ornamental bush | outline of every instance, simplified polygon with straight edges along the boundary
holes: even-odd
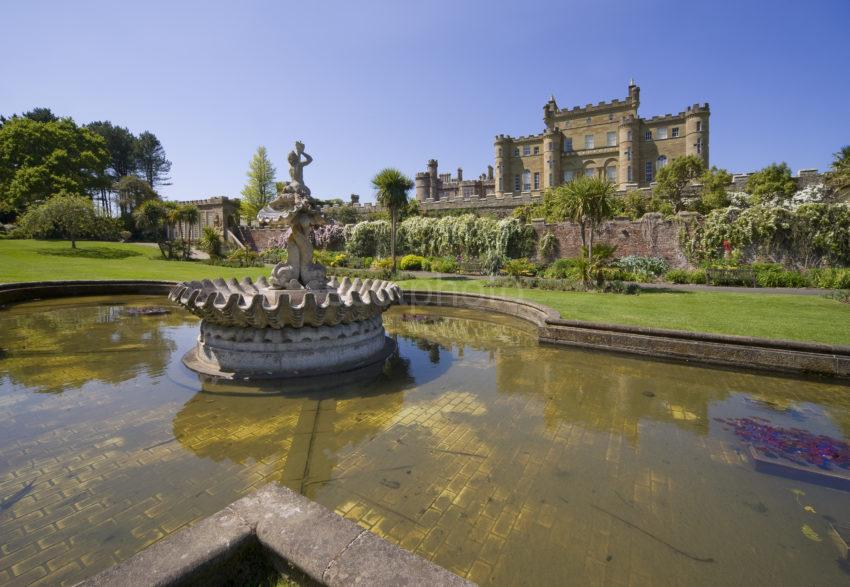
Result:
[[[513,259],[509,260],[504,264],[503,271],[506,275],[513,277],[534,277],[537,273],[537,267],[533,262],[526,258],[522,258],[518,259]]]
[[[664,274],[669,270],[669,266],[665,259],[657,257],[652,257],[631,255],[620,258],[616,261],[615,265],[627,272],[635,274],[643,274],[649,276],[659,276]]]
[[[407,271],[415,271],[422,270],[426,264],[429,265],[428,260],[420,255],[408,254],[401,258],[399,262],[399,269]]]
[[[344,227],[345,249],[350,255],[358,257],[367,257],[386,256],[390,254],[390,227],[388,222],[380,220],[378,221],[366,221]]]

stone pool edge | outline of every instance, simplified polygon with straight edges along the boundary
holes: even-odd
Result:
[[[517,317],[531,323],[536,327],[539,342],[564,346],[571,346],[613,352],[739,368],[746,368],[802,375],[814,375],[845,379],[850,378],[850,346],[830,345],[814,343],[652,328],[561,319],[558,312],[546,306],[525,300],[468,293],[416,290],[404,290],[404,302],[411,305],[456,307],[496,312]]]
[[[544,343],[722,366],[795,374],[850,379],[850,346],[834,345],[652,328],[561,319],[560,314],[552,308],[525,300],[468,293],[408,289],[403,291],[405,303],[410,305],[441,306],[493,311],[523,319],[537,328],[538,340]],[[178,282],[141,280],[63,281],[27,282],[0,284],[0,305],[45,298],[81,295],[116,294],[166,294]]]
[[[474,584],[427,560],[390,543],[367,530],[301,495],[271,483],[234,502],[225,508],[161,540],[128,559],[80,583],[77,587],[94,587],[136,585],[170,585],[189,584],[201,577],[207,577],[242,549],[256,541],[275,568],[282,572],[295,568],[323,585],[338,586],[358,584],[381,586],[412,585],[443,585],[474,586]]]

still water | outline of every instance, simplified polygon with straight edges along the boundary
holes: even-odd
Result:
[[[99,571],[267,483],[289,486],[379,535],[483,585],[556,584],[822,585],[850,583],[850,573],[829,533],[829,524],[850,522],[850,492],[756,471],[746,445],[731,423],[739,421],[827,436],[839,445],[850,437],[850,389],[845,385],[651,361],[538,345],[526,325],[511,318],[471,311],[394,308],[383,317],[389,334],[397,339],[401,358],[375,381],[333,391],[302,390],[289,395],[272,395],[261,389],[202,383],[179,362],[197,336],[198,319],[173,306],[166,315],[140,316],[133,309],[166,305],[162,298],[123,296],[40,301],[0,310],[0,584],[72,583]]]

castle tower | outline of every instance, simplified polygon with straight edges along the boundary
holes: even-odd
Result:
[[[703,104],[695,104],[687,108],[685,125],[686,143],[685,155],[694,155],[700,157],[708,168],[709,164],[709,120],[710,112],[708,103]]]
[[[457,170],[457,182],[462,182],[463,180],[463,171],[461,167],[458,167]]]
[[[636,85],[635,79],[630,79],[628,89],[628,99],[630,103],[636,112],[639,106],[640,102],[640,87]]]
[[[494,169],[492,165],[488,165],[487,168],[486,180],[493,180],[494,178]]]
[[[543,188],[549,188],[554,187],[562,183],[561,159],[563,150],[563,136],[560,131],[548,128],[544,133],[544,167]]]
[[[423,202],[430,196],[430,178],[428,172],[418,172],[415,176],[415,197],[418,202]]]
[[[618,182],[620,188],[629,183],[636,183],[638,180],[639,160],[639,151],[636,147],[638,144],[638,121],[634,116],[628,115],[621,122],[618,129],[619,137]]]
[[[495,192],[497,196],[502,196],[507,192],[512,192],[513,188],[509,180],[511,165],[510,167],[513,145],[513,141],[511,137],[504,135],[496,135],[494,147],[495,151]]]

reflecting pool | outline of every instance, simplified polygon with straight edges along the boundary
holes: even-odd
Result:
[[[850,436],[850,390],[847,385],[653,361],[539,345],[525,324],[509,317],[470,311],[395,307],[383,316],[388,333],[399,341],[400,357],[377,379],[329,391],[304,388],[280,396],[274,389],[202,382],[179,361],[197,337],[197,318],[155,296],[45,300],[0,310],[0,584],[72,583],[99,571],[269,482],[288,486],[395,543],[483,585],[556,584],[838,584],[850,582],[850,573],[829,533],[830,524],[850,524],[850,492],[756,469],[740,422],[829,438],[841,451]],[[139,311],[166,306],[166,315]]]

